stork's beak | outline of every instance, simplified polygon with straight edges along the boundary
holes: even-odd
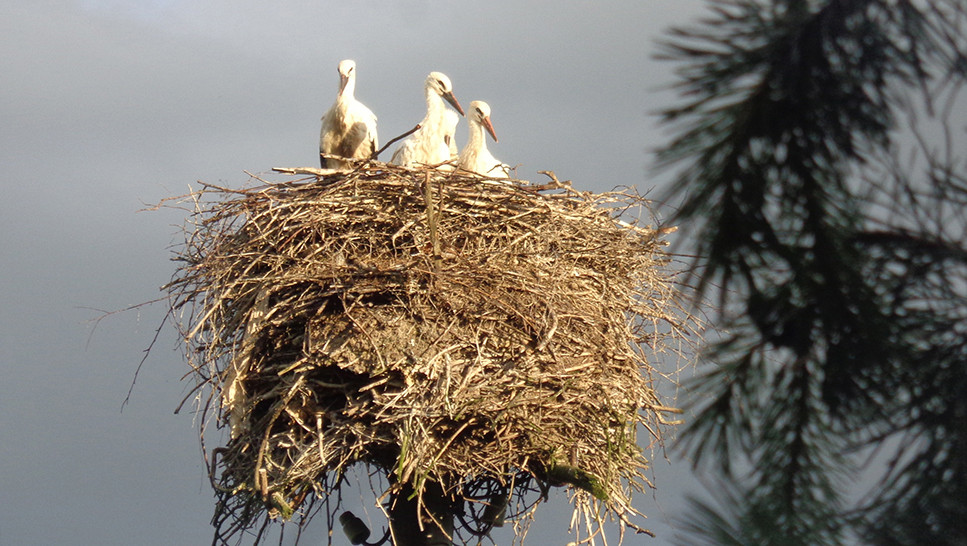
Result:
[[[340,81],[339,96],[340,94],[341,96],[345,89],[349,79],[349,75],[340,73]]]
[[[482,123],[484,127],[493,139],[495,143],[499,142],[489,116],[487,116],[482,119]]]
[[[465,116],[464,111],[455,97],[452,92],[446,92],[441,96],[451,105],[463,116]]]

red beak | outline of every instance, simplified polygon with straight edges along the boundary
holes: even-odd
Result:
[[[349,76],[345,74],[340,74],[340,82],[339,95],[341,96],[343,93],[345,89],[349,79]]]
[[[446,92],[441,96],[450,104],[463,116],[465,116],[464,111],[455,97],[452,92]]]
[[[495,142],[499,142],[496,135],[491,121],[489,116],[483,118],[482,122],[484,127],[491,136]]]

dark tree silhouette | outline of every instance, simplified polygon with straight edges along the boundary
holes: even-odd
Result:
[[[681,443],[698,465],[716,472],[720,508],[700,501],[688,526],[690,544],[700,537],[715,544],[955,544],[967,542],[967,190],[963,105],[959,92],[967,74],[964,35],[967,7],[964,1],[844,0],[722,0],[711,3],[711,15],[695,28],[672,30],[661,55],[677,63],[682,103],[662,113],[666,123],[676,131],[674,140],[658,153],[660,169],[678,169],[669,202],[681,203],[676,223],[691,230],[698,254],[694,269],[698,296],[714,300],[721,334],[706,350],[707,369],[694,383],[695,416]],[[855,476],[879,474],[881,480],[857,501]]]

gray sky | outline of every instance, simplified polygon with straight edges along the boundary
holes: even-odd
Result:
[[[184,192],[197,180],[241,187],[248,180],[243,171],[266,172],[274,166],[315,166],[320,116],[335,99],[338,60],[353,57],[359,66],[356,96],[377,114],[382,142],[409,129],[423,117],[422,81],[430,70],[447,73],[463,106],[476,99],[488,101],[500,143],[489,145],[496,158],[520,167],[519,176],[541,182],[537,170],[551,169],[580,189],[602,191],[626,183],[645,193],[659,184],[647,173],[648,150],[662,143],[651,112],[669,104],[673,97],[659,87],[670,80],[671,67],[653,62],[654,41],[668,25],[689,23],[702,8],[699,0],[589,2],[503,0],[470,5],[436,1],[290,2],[151,0],[38,0],[0,3],[0,163],[3,167],[0,322],[0,545],[162,545],[210,543],[212,502],[191,414],[171,414],[190,385],[179,380],[186,370],[173,331],[167,327],[140,374],[130,405],[120,408],[139,360],[163,314],[163,304],[108,317],[93,329],[96,309],[113,310],[157,298],[174,269],[168,246],[177,242],[182,216],[173,211],[137,212],[146,205]],[[670,543],[669,515],[681,511],[683,489],[695,487],[685,462],[656,461],[657,493],[639,500],[660,538],[644,542],[656,546]],[[565,544],[567,521],[561,496],[541,510],[531,532],[532,544]],[[320,518],[306,544],[318,543],[326,533]],[[456,134],[461,145],[467,136],[463,119]]]

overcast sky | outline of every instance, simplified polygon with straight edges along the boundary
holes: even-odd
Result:
[[[138,212],[147,205],[184,192],[198,180],[236,187],[248,183],[244,170],[261,174],[276,166],[315,166],[320,116],[335,99],[338,60],[352,57],[358,65],[357,96],[377,114],[383,142],[411,128],[423,115],[422,81],[430,70],[447,73],[463,106],[476,99],[488,101],[500,143],[489,145],[496,158],[520,167],[519,176],[541,182],[538,170],[553,170],[580,190],[605,191],[617,185],[634,185],[646,193],[661,182],[648,174],[649,150],[663,142],[651,112],[670,104],[673,95],[659,89],[671,79],[671,67],[652,60],[654,41],[668,26],[690,23],[703,7],[699,0],[587,2],[501,0],[471,5],[439,1],[273,2],[246,0],[33,0],[0,2],[0,160],[4,176],[0,206],[0,280],[0,545],[181,545],[210,543],[213,502],[190,413],[172,414],[189,386],[173,330],[167,327],[142,370],[129,405],[120,409],[139,361],[163,315],[163,304],[110,316],[93,328],[99,310],[115,310],[159,297],[176,266],[169,259],[183,219],[176,211]],[[657,493],[639,499],[659,537],[644,544],[671,544],[670,516],[681,511],[683,490],[694,486],[687,465],[670,452],[671,461],[655,462]],[[564,544],[568,519],[559,500],[539,510],[529,544]],[[327,531],[319,518],[305,544],[318,544]],[[465,120],[456,133],[461,146],[466,137]],[[378,511],[369,508],[370,521],[381,524]],[[349,544],[338,532],[335,544]]]

